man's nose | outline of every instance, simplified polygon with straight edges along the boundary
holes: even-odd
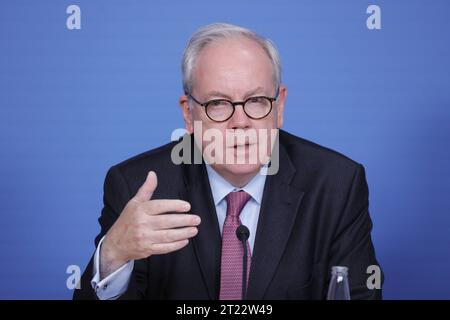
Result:
[[[235,129],[240,128],[246,128],[250,127],[250,120],[249,118],[244,111],[243,106],[239,104],[235,106],[235,110],[233,116],[229,119],[231,128]]]

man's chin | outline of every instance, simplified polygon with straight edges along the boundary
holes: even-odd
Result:
[[[217,165],[215,166],[216,171],[229,175],[232,175],[238,178],[241,177],[243,178],[256,175],[259,171],[261,167],[261,164],[257,163],[258,164],[227,164]]]

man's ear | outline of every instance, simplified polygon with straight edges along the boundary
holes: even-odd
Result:
[[[194,129],[193,130],[192,116],[191,111],[188,104],[188,98],[186,95],[182,95],[179,99],[179,105],[182,111],[183,119],[184,119],[185,127],[189,134],[192,134]]]
[[[283,85],[280,85],[278,98],[276,102],[275,103],[277,110],[277,120],[276,118],[277,124],[277,128],[282,128],[283,126],[284,107],[287,96],[287,87]]]

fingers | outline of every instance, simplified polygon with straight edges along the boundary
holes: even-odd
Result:
[[[154,244],[177,242],[183,240],[193,237],[198,233],[198,229],[195,227],[186,227],[184,228],[174,229],[158,230],[154,231],[151,236],[151,242]]]
[[[175,229],[159,230],[154,232],[151,237],[151,242],[152,242],[146,250],[146,252],[151,252],[151,254],[164,254],[179,250],[186,246],[189,242],[188,238],[190,238],[196,235],[198,231],[196,227],[185,227],[187,228]]]
[[[175,212],[187,212],[192,208],[188,202],[181,200],[169,200],[163,199],[165,200],[154,200],[145,202],[143,205],[147,214],[152,215],[156,215],[164,213]]]
[[[151,224],[154,230],[158,230],[178,228],[183,227],[194,227],[199,225],[201,221],[200,217],[196,215],[188,214],[169,214],[165,215],[158,215],[152,216]]]
[[[189,241],[186,239],[178,241],[174,242],[168,243],[163,243],[153,244],[152,247],[153,254],[164,254],[179,250],[181,249],[187,245]]]
[[[155,172],[151,171],[148,174],[146,179],[144,183],[139,189],[134,198],[136,200],[139,202],[144,202],[150,200],[153,194],[153,193],[157,186],[157,177]]]

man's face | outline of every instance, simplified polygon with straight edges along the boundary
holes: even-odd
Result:
[[[203,48],[198,57],[193,72],[193,91],[191,95],[197,100],[202,103],[215,99],[227,99],[231,101],[244,101],[250,97],[259,96],[275,97],[277,89],[273,79],[273,69],[269,58],[262,48],[255,42],[245,38],[233,38],[210,44]],[[190,134],[194,131],[194,121],[201,121],[203,133],[210,129],[217,129],[223,136],[223,154],[229,153],[234,161],[228,161],[224,159],[223,163],[216,163],[212,165],[215,170],[229,181],[234,181],[239,184],[245,183],[259,171],[261,163],[248,161],[249,149],[254,150],[270,142],[271,129],[281,128],[283,123],[283,112],[287,89],[282,86],[279,90],[279,96],[270,113],[264,118],[258,120],[249,118],[244,111],[242,105],[237,105],[231,118],[223,122],[215,122],[208,117],[204,108],[184,95],[180,99],[180,106],[182,107],[186,128]],[[258,133],[257,139],[246,139],[248,144],[242,145],[235,139],[226,141],[227,133],[241,134],[253,130]],[[210,142],[196,136],[196,141],[201,141],[204,150]],[[244,164],[236,162],[238,157],[243,157],[247,159]]]

